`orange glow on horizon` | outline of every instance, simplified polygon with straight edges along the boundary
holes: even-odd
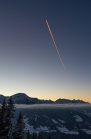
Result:
[[[61,62],[66,72],[66,69],[61,58],[57,47],[54,39],[50,28],[47,20],[46,19],[46,23],[50,33],[53,41],[56,49]]]

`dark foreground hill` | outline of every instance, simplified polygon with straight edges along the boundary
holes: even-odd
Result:
[[[30,133],[31,134],[35,133],[38,135],[40,131],[40,133],[43,138],[43,139],[47,139],[50,135],[51,137],[51,139],[91,139],[91,105],[89,104],[52,104],[46,104],[28,105],[21,105],[15,104],[16,108],[16,113],[17,118],[18,116],[21,111],[24,117],[25,127],[26,132],[28,129]]]

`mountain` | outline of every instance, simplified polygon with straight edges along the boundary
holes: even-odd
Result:
[[[28,96],[24,93],[18,93],[12,96],[14,103],[19,104],[38,104],[39,103],[39,99],[35,98],[32,98]]]
[[[15,104],[45,104],[43,103],[50,104],[54,103],[58,104],[71,103],[87,103],[89,102],[85,102],[81,100],[75,100],[63,99],[59,99],[54,102],[55,101],[49,100],[41,100],[37,98],[32,98],[28,96],[24,93],[16,93],[18,94],[12,95],[13,100]],[[0,102],[1,104],[5,96],[6,102],[7,104],[9,97],[10,96],[6,96],[0,95]]]
[[[1,104],[4,98],[6,99],[6,102],[8,102],[9,96],[6,96],[0,95],[0,102]]]
[[[73,99],[74,100],[64,99],[59,99],[54,102],[58,104],[69,103],[87,103],[89,102],[85,102],[81,100],[77,100]]]

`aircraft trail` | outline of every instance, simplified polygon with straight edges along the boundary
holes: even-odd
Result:
[[[61,58],[57,47],[54,39],[50,28],[47,20],[46,19],[46,23],[48,28],[53,41],[56,49],[61,62],[66,72],[66,69]]]

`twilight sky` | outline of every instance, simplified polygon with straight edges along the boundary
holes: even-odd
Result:
[[[74,99],[80,99],[91,103],[91,0],[57,0],[59,1],[53,0],[1,0],[0,3],[0,94],[8,96],[17,93],[21,92],[26,94],[31,97],[36,97],[40,99],[50,99],[55,100],[59,98]],[[48,29],[46,23],[45,18],[48,22],[51,30],[58,49],[63,62],[65,66],[67,72],[66,73],[59,58],[55,47]]]

